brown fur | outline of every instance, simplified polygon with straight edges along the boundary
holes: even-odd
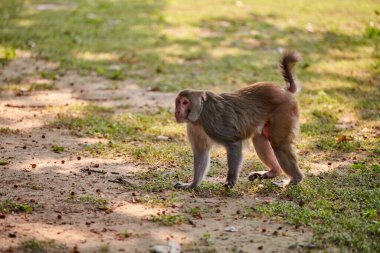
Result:
[[[229,172],[226,185],[232,187],[236,182],[242,162],[241,148],[243,139],[251,138],[261,160],[270,168],[270,172],[254,173],[250,176],[251,181],[258,177],[265,178],[271,178],[280,174],[282,169],[290,179],[290,183],[298,183],[304,178],[298,167],[296,155],[292,144],[298,128],[298,104],[294,94],[298,89],[295,82],[294,67],[299,58],[297,53],[288,51],[283,56],[280,62],[284,79],[289,84],[286,88],[267,82],[257,83],[238,90],[232,93],[215,94],[209,91],[184,90],[179,93],[176,100],[176,118],[178,122],[187,122],[189,139],[194,153],[194,182],[189,185],[177,184],[177,188],[197,187],[208,166],[210,148],[212,140],[226,147],[227,151]]]

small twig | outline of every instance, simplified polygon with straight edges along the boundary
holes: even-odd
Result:
[[[89,174],[93,172],[95,173],[106,174],[107,172],[103,170],[96,170],[87,168],[83,168],[81,169],[80,170],[80,171],[85,173],[89,173]]]
[[[23,105],[19,105],[5,104],[6,107],[17,108],[44,108],[47,106],[45,105],[29,105],[27,106]]]
[[[114,180],[107,180],[110,182],[121,184],[127,184],[133,186],[133,184],[125,180],[121,177],[119,177]]]
[[[193,221],[189,218],[188,217],[188,221],[191,226],[192,224],[192,227],[196,227],[196,224],[193,222],[195,221]]]

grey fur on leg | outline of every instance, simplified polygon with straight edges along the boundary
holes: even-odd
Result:
[[[178,189],[190,189],[198,187],[207,171],[209,166],[210,161],[209,150],[208,150],[201,152],[195,149],[194,154],[194,164],[193,173],[194,173],[193,177],[193,181],[191,184],[187,184],[179,183],[181,182],[176,183],[174,187]]]
[[[227,144],[226,147],[227,151],[228,169],[227,179],[226,180],[225,187],[232,188],[236,183],[237,182],[241,167],[243,158],[242,157],[242,142],[234,142],[236,143]]]
[[[190,142],[192,148],[194,160],[193,167],[193,179],[192,183],[188,184],[180,183],[181,182],[176,183],[174,187],[178,189],[189,189],[198,187],[206,173],[209,167],[210,159],[210,150],[212,146],[212,143],[210,139],[204,131],[202,127],[188,123],[187,128],[188,138]]]

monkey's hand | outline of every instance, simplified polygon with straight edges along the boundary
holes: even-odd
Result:
[[[174,188],[179,189],[192,189],[197,187],[192,184],[187,184],[179,182],[177,182],[174,186]]]

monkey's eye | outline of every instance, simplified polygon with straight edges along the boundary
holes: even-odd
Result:
[[[182,102],[183,105],[187,105],[188,103],[188,101],[186,100]]]

